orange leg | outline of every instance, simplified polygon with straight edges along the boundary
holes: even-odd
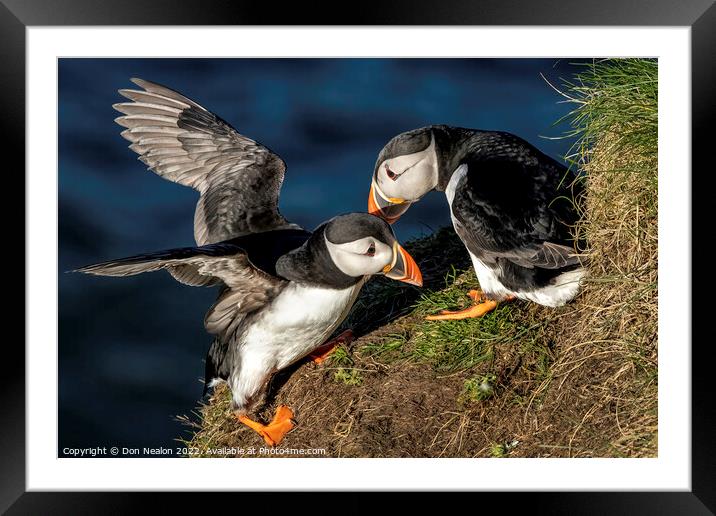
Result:
[[[354,336],[352,330],[346,330],[336,337],[332,339],[312,352],[309,356],[315,364],[321,364],[335,349],[339,345],[343,343],[347,344],[354,340]]]
[[[467,293],[475,303],[471,307],[458,311],[453,311],[443,310],[437,315],[426,316],[426,320],[457,320],[469,318],[475,318],[480,317],[494,310],[497,306],[497,302],[492,300],[488,300],[480,290],[472,290]],[[515,296],[510,296],[505,301],[513,300]]]
[[[238,419],[244,424],[258,433],[262,436],[267,444],[272,447],[278,445],[286,434],[294,427],[293,417],[293,413],[289,407],[282,405],[278,408],[272,421],[267,425],[256,422],[243,415],[237,415]]]

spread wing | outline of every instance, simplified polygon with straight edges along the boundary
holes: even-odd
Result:
[[[125,114],[116,119],[117,123],[127,129],[120,134],[132,143],[130,147],[151,170],[165,179],[193,188],[200,193],[194,217],[194,235],[198,245],[218,242],[247,234],[297,226],[290,224],[280,213],[278,207],[279,194],[286,167],[282,159],[260,144],[240,134],[230,125],[192,100],[164,86],[140,79],[132,79],[142,90],[123,89],[118,92],[132,102],[116,103],[113,108]]]
[[[455,230],[470,251],[485,261],[505,259],[525,268],[558,269],[580,263],[579,255],[570,243],[569,227],[562,220],[571,218],[566,204],[558,206],[553,202],[556,196],[559,173],[539,169],[540,163],[489,158],[468,165],[473,169],[472,176],[467,169],[468,164],[463,164],[464,174],[456,186],[451,208]]]
[[[224,288],[217,300],[207,313],[205,319],[205,327],[210,333],[224,336],[230,333],[242,322],[246,315],[267,305],[287,284],[286,280],[267,274],[252,265],[245,250],[233,244],[222,243],[196,247],[175,249],[125,258],[101,263],[81,268],[77,272],[105,276],[127,276],[167,269],[177,280],[181,275],[189,280],[184,283],[196,286],[223,283]]]

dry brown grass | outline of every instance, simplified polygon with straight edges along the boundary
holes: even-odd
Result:
[[[548,327],[560,353],[551,368],[552,376],[549,386],[545,386],[540,419],[571,422],[568,429],[558,425],[537,430],[541,440],[561,447],[558,455],[577,456],[657,456],[657,269],[658,251],[657,242],[656,161],[618,149],[612,144],[614,137],[606,137],[595,147],[586,169],[588,173],[584,221],[578,229],[589,241],[590,275],[582,293],[572,308]],[[525,418],[537,419],[537,415],[526,413]]]
[[[627,59],[598,61],[566,85],[566,96],[578,106],[569,119],[579,139],[573,156],[576,165],[584,170],[585,197],[577,202],[585,212],[574,232],[589,243],[589,279],[572,309],[548,326],[559,354],[551,369],[552,380],[544,389],[541,420],[571,422],[568,428],[561,424],[535,428],[539,439],[558,447],[560,456],[656,456],[658,440],[657,419],[658,284],[657,169],[657,63],[652,60]]]

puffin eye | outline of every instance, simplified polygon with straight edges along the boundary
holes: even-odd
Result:
[[[363,254],[371,257],[375,255],[375,244],[373,243],[371,243],[369,249]]]
[[[394,181],[395,181],[398,175],[393,172],[389,167],[387,163],[385,166],[386,173],[389,178]]]

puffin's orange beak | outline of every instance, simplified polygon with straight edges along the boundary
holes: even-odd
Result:
[[[386,267],[383,272],[387,277],[413,285],[421,287],[423,283],[421,271],[415,261],[406,250],[396,242],[394,245],[394,255],[392,264]]]
[[[395,222],[409,207],[411,202],[403,199],[391,198],[384,195],[375,183],[375,181],[372,181],[368,201],[368,212],[382,218],[387,222],[391,224]]]

